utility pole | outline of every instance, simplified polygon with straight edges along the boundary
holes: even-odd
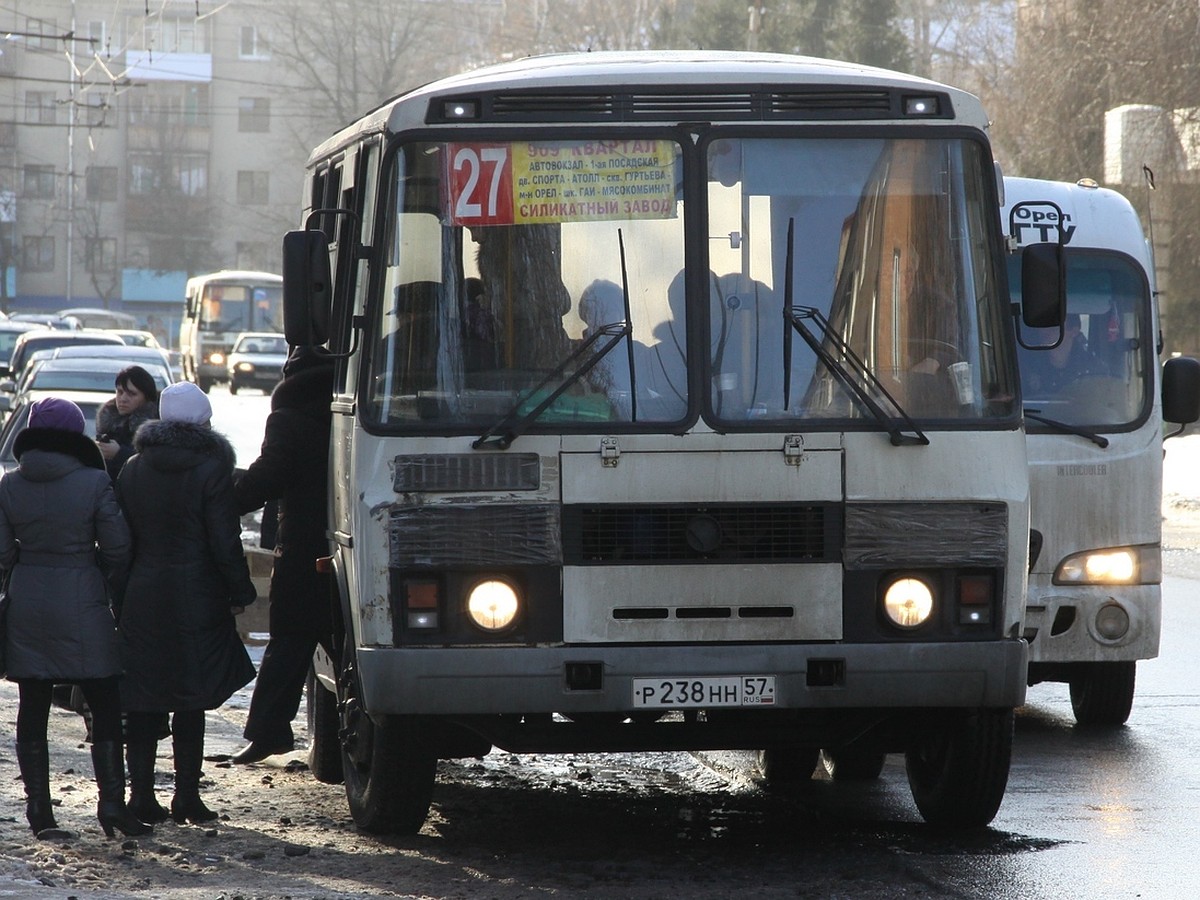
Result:
[[[765,12],[765,6],[756,3],[752,3],[748,8],[749,18],[747,40],[747,51],[756,51],[758,48],[759,38],[762,22],[762,18]]]

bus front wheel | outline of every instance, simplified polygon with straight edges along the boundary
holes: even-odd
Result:
[[[820,754],[820,765],[830,779],[837,782],[874,780],[880,777],[886,760],[886,754],[882,752],[851,749],[821,749]]]
[[[1131,712],[1135,690],[1136,674],[1136,661],[1120,661],[1118,662],[1080,664],[1071,676],[1069,683],[1070,700],[1077,724],[1084,726],[1120,726],[1126,722]]]
[[[815,748],[800,747],[766,748],[758,752],[757,765],[762,778],[767,784],[774,785],[795,784],[810,781],[818,760],[819,749]]]
[[[341,727],[343,776],[351,815],[359,829],[369,833],[416,834],[425,821],[431,804],[438,759],[423,740],[420,717],[388,715],[370,716],[362,706],[353,646],[344,650],[339,681],[339,716]]]
[[[980,709],[929,727],[929,732],[918,738],[905,754],[907,774],[912,796],[921,815],[931,826],[971,828],[985,826],[994,818],[1004,795],[1010,767],[1014,725],[1013,709]]]

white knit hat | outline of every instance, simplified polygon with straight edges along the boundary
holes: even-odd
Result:
[[[206,395],[198,386],[190,382],[178,382],[170,385],[162,391],[159,397],[159,415],[162,420],[188,423],[201,425],[208,423],[212,415],[212,407]]]

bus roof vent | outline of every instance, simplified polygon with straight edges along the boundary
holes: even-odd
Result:
[[[615,111],[615,99],[611,94],[540,93],[493,94],[490,105],[491,118],[498,120],[533,121],[561,118],[590,120],[612,118]]]
[[[769,96],[769,109],[772,118],[824,120],[846,118],[883,118],[895,115],[891,95],[886,91],[822,91],[777,92]]]

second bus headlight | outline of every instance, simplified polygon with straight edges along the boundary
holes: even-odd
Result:
[[[925,623],[930,617],[933,607],[933,593],[928,584],[918,578],[910,577],[902,577],[893,582],[884,592],[883,603],[885,613],[894,624],[903,628],[915,628]]]
[[[467,612],[474,624],[481,629],[488,632],[499,632],[508,629],[515,621],[520,609],[520,600],[515,588],[506,581],[496,580],[487,580],[477,584],[470,590],[467,600]]]
[[[1134,546],[1098,549],[1074,554],[1065,558],[1058,566],[1052,579],[1055,584],[1153,584],[1161,582],[1161,556],[1156,546]]]

